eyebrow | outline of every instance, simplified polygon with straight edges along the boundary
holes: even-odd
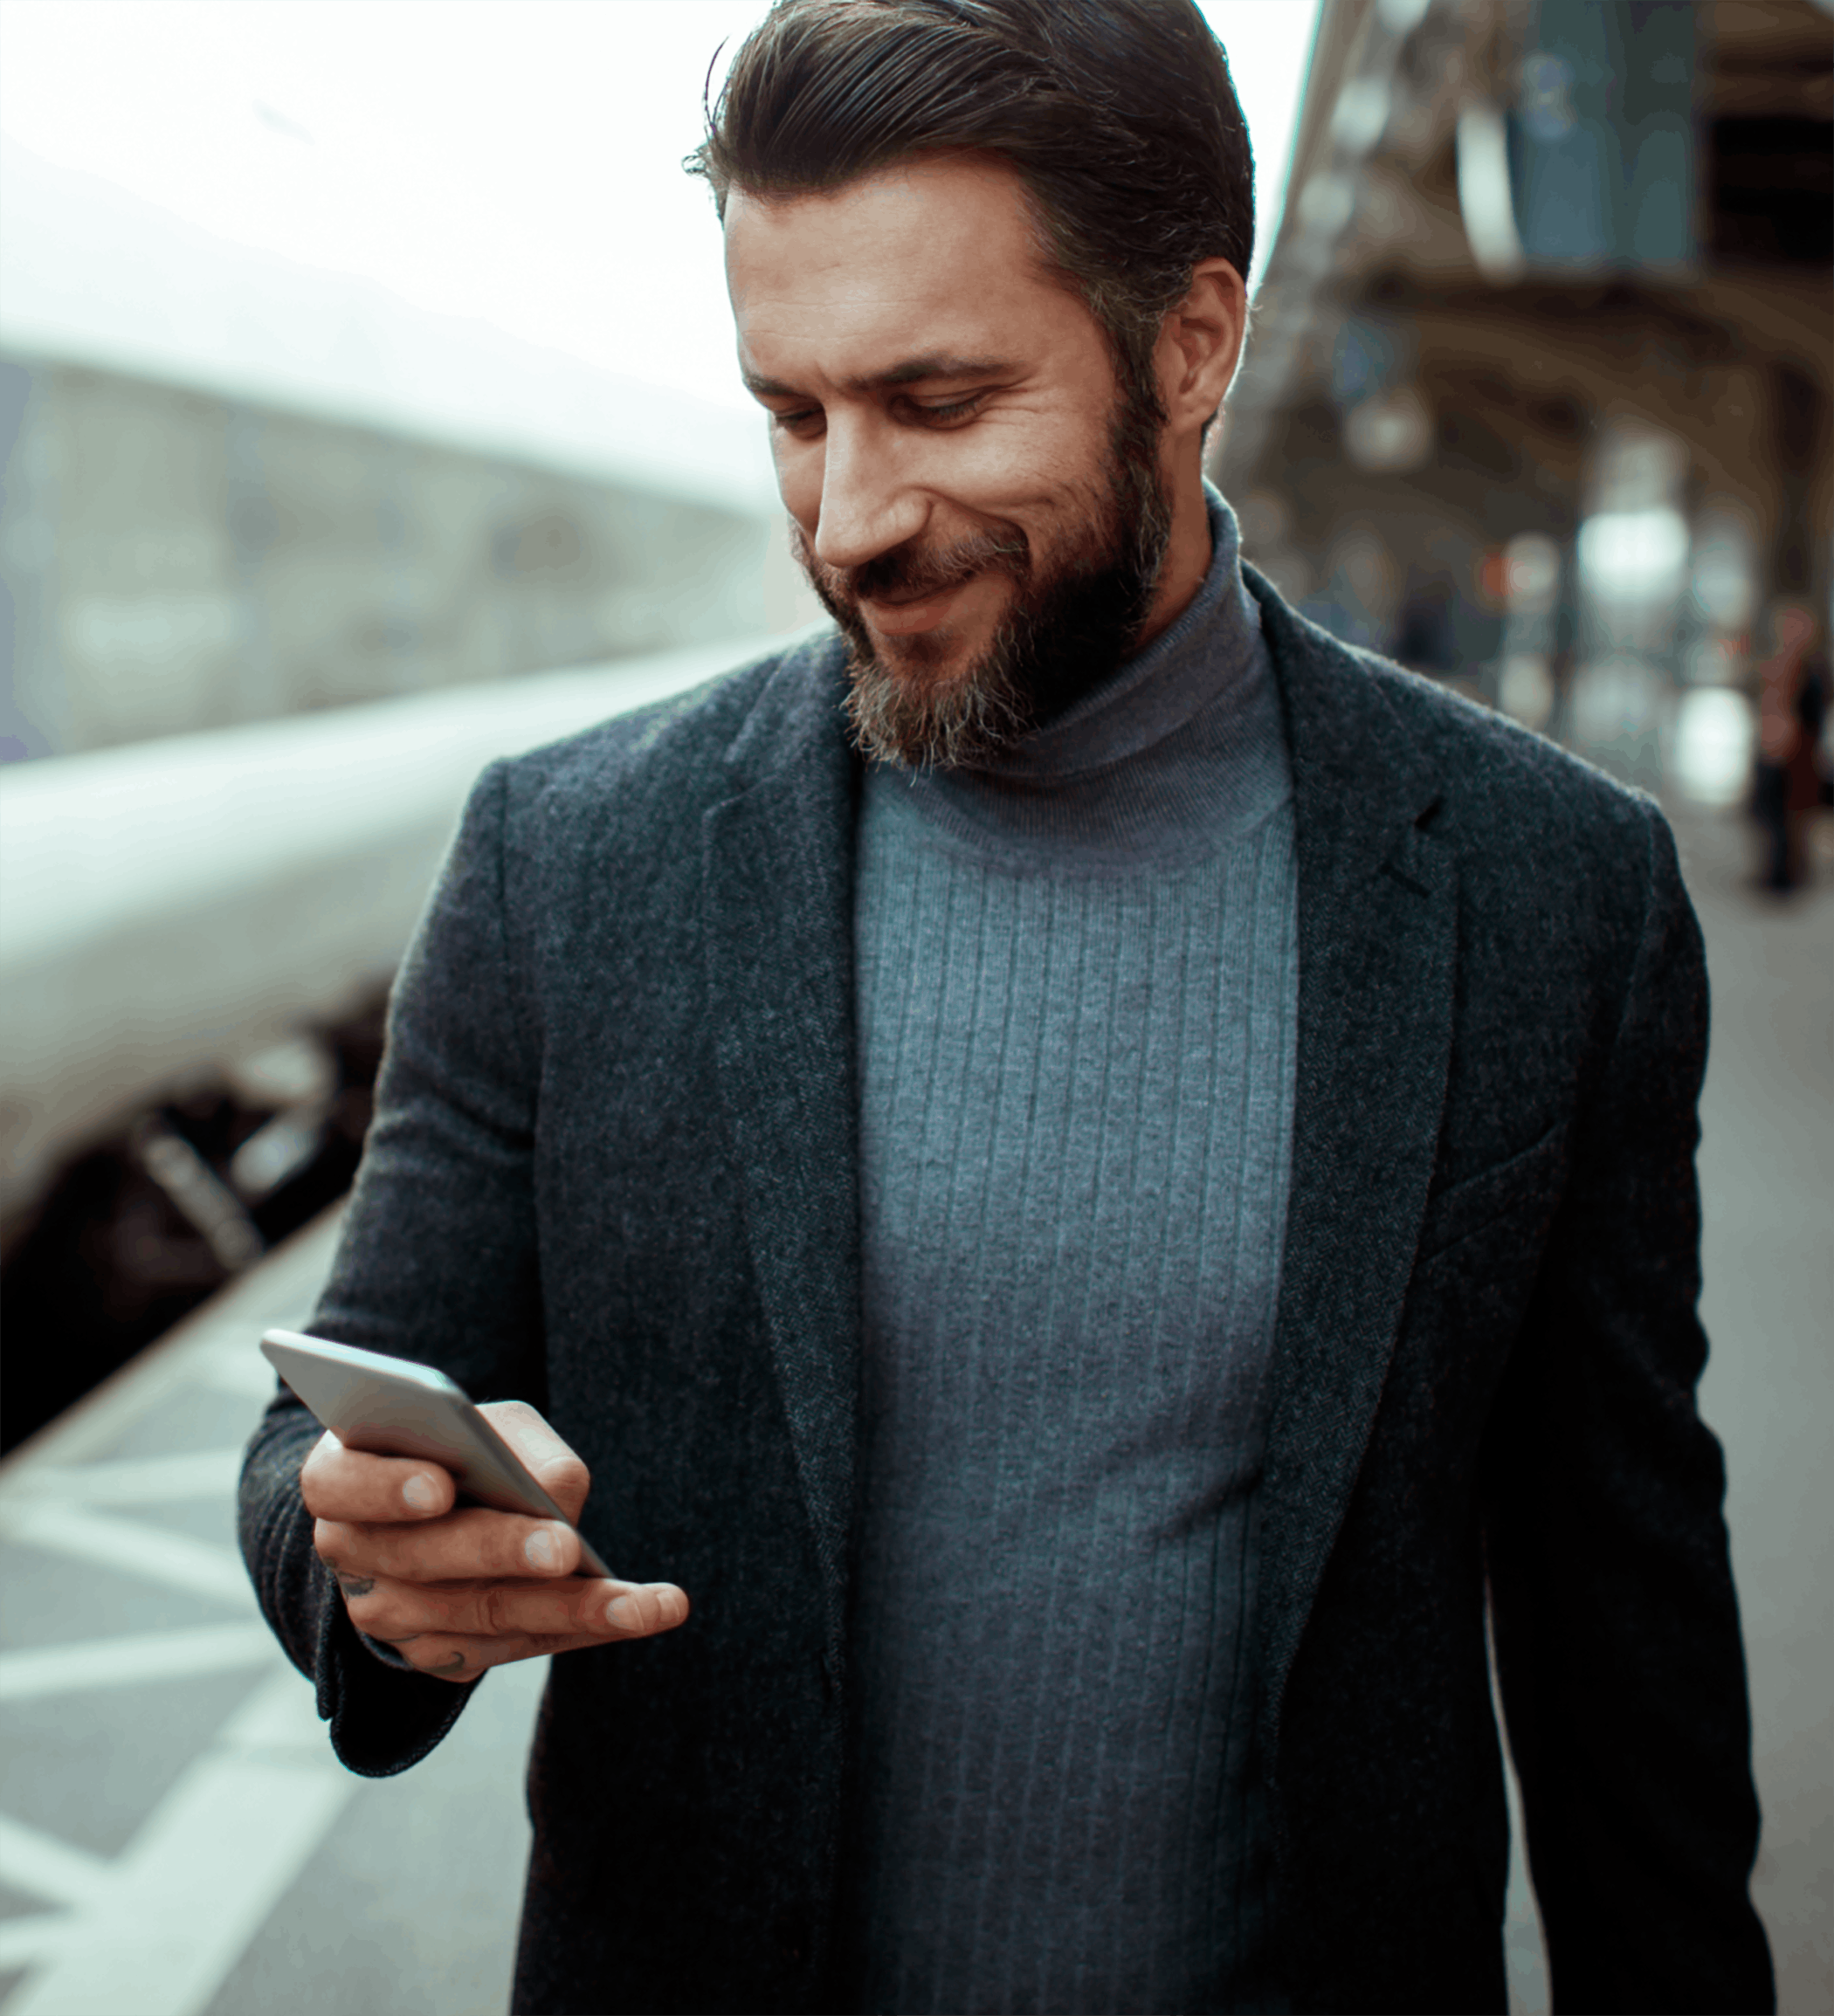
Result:
[[[843,380],[841,389],[852,395],[863,395],[933,379],[955,379],[1010,375],[1017,368],[1010,361],[989,357],[967,357],[941,352],[907,359],[882,372]],[[800,389],[784,382],[741,370],[742,380],[748,390],[758,397],[793,398],[805,396]]]

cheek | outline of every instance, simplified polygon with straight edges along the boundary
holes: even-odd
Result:
[[[939,485],[970,511],[1020,524],[1032,537],[1046,537],[1064,516],[1080,514],[1100,466],[1102,442],[1090,438],[1086,426],[1034,424],[1020,428],[993,425],[954,437],[955,452]]]
[[[823,463],[820,444],[799,441],[793,437],[773,431],[771,447],[778,488],[784,508],[812,538],[819,518],[823,487]]]
[[[992,572],[979,576],[966,588],[950,622],[950,636],[983,644],[996,627],[1008,616],[1019,593],[1017,586],[1005,573]]]

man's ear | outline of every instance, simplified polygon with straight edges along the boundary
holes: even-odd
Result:
[[[1165,315],[1156,355],[1162,400],[1174,436],[1202,430],[1222,404],[1232,380],[1244,344],[1247,315],[1246,289],[1242,276],[1229,261],[1215,258],[1197,264],[1188,294]]]

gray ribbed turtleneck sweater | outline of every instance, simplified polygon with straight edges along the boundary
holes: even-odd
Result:
[[[1251,1751],[1257,1490],[1288,1177],[1297,987],[1292,798],[1275,692],[1226,506],[1210,492],[1215,560],[1196,599],[1169,631],[1058,720],[982,771],[871,774],[862,803],[856,919],[865,1278],[864,1503],[858,1597],[860,1842],[852,1869],[868,2010],[1202,2011],[1275,2006],[1264,1971],[1267,1847]]]

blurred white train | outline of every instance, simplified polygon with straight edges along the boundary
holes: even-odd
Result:
[[[755,637],[66,757],[7,766],[0,779],[0,1185],[8,1448],[55,1414],[343,1187],[359,1152],[378,1046],[378,1009],[472,780],[486,761],[703,682],[770,645]]]

